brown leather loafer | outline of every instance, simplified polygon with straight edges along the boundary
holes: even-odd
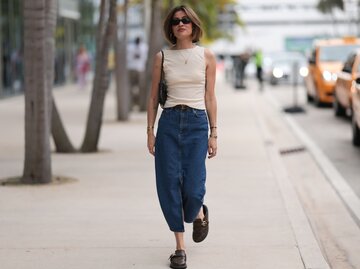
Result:
[[[208,209],[206,205],[203,205],[204,218],[202,219],[196,219],[193,223],[193,232],[192,237],[194,242],[198,243],[201,242],[207,237],[209,229],[209,214]]]
[[[170,264],[170,268],[177,269],[183,269],[187,268],[186,259],[186,254],[184,250],[176,250],[174,254],[171,254],[170,258],[169,256]]]

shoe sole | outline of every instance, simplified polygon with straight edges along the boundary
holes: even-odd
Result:
[[[187,265],[181,266],[182,267],[174,266],[170,265],[170,268],[177,269],[186,269],[187,267]]]

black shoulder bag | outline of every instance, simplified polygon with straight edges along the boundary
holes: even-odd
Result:
[[[162,109],[165,104],[167,97],[167,86],[164,77],[163,65],[164,61],[164,54],[162,50],[161,51],[162,57],[161,70],[161,74],[158,88],[158,92],[159,98],[158,96],[160,107],[161,105]]]

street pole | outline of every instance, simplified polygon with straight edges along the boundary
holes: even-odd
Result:
[[[298,92],[297,94],[298,88],[298,74],[299,66],[298,61],[294,61],[292,68],[294,69],[292,71],[294,79],[293,84],[293,93],[294,107],[298,107]]]
[[[284,109],[283,111],[287,113],[304,113],[305,111],[302,107],[298,105],[298,88],[299,68],[299,62],[296,60],[295,60],[292,65],[292,72],[293,82],[292,86],[293,90],[293,105],[285,108]]]

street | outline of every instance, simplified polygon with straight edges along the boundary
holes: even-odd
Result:
[[[351,141],[351,123],[350,118],[340,117],[334,116],[333,108],[328,106],[317,108],[311,103],[306,103],[305,89],[299,85],[298,90],[299,103],[306,111],[306,113],[293,114],[293,118],[301,127],[321,149],[325,154],[358,196],[360,198],[360,148],[354,147]],[[276,86],[267,86],[267,88],[279,103],[282,108],[293,105],[293,89],[292,85],[283,84]]]

